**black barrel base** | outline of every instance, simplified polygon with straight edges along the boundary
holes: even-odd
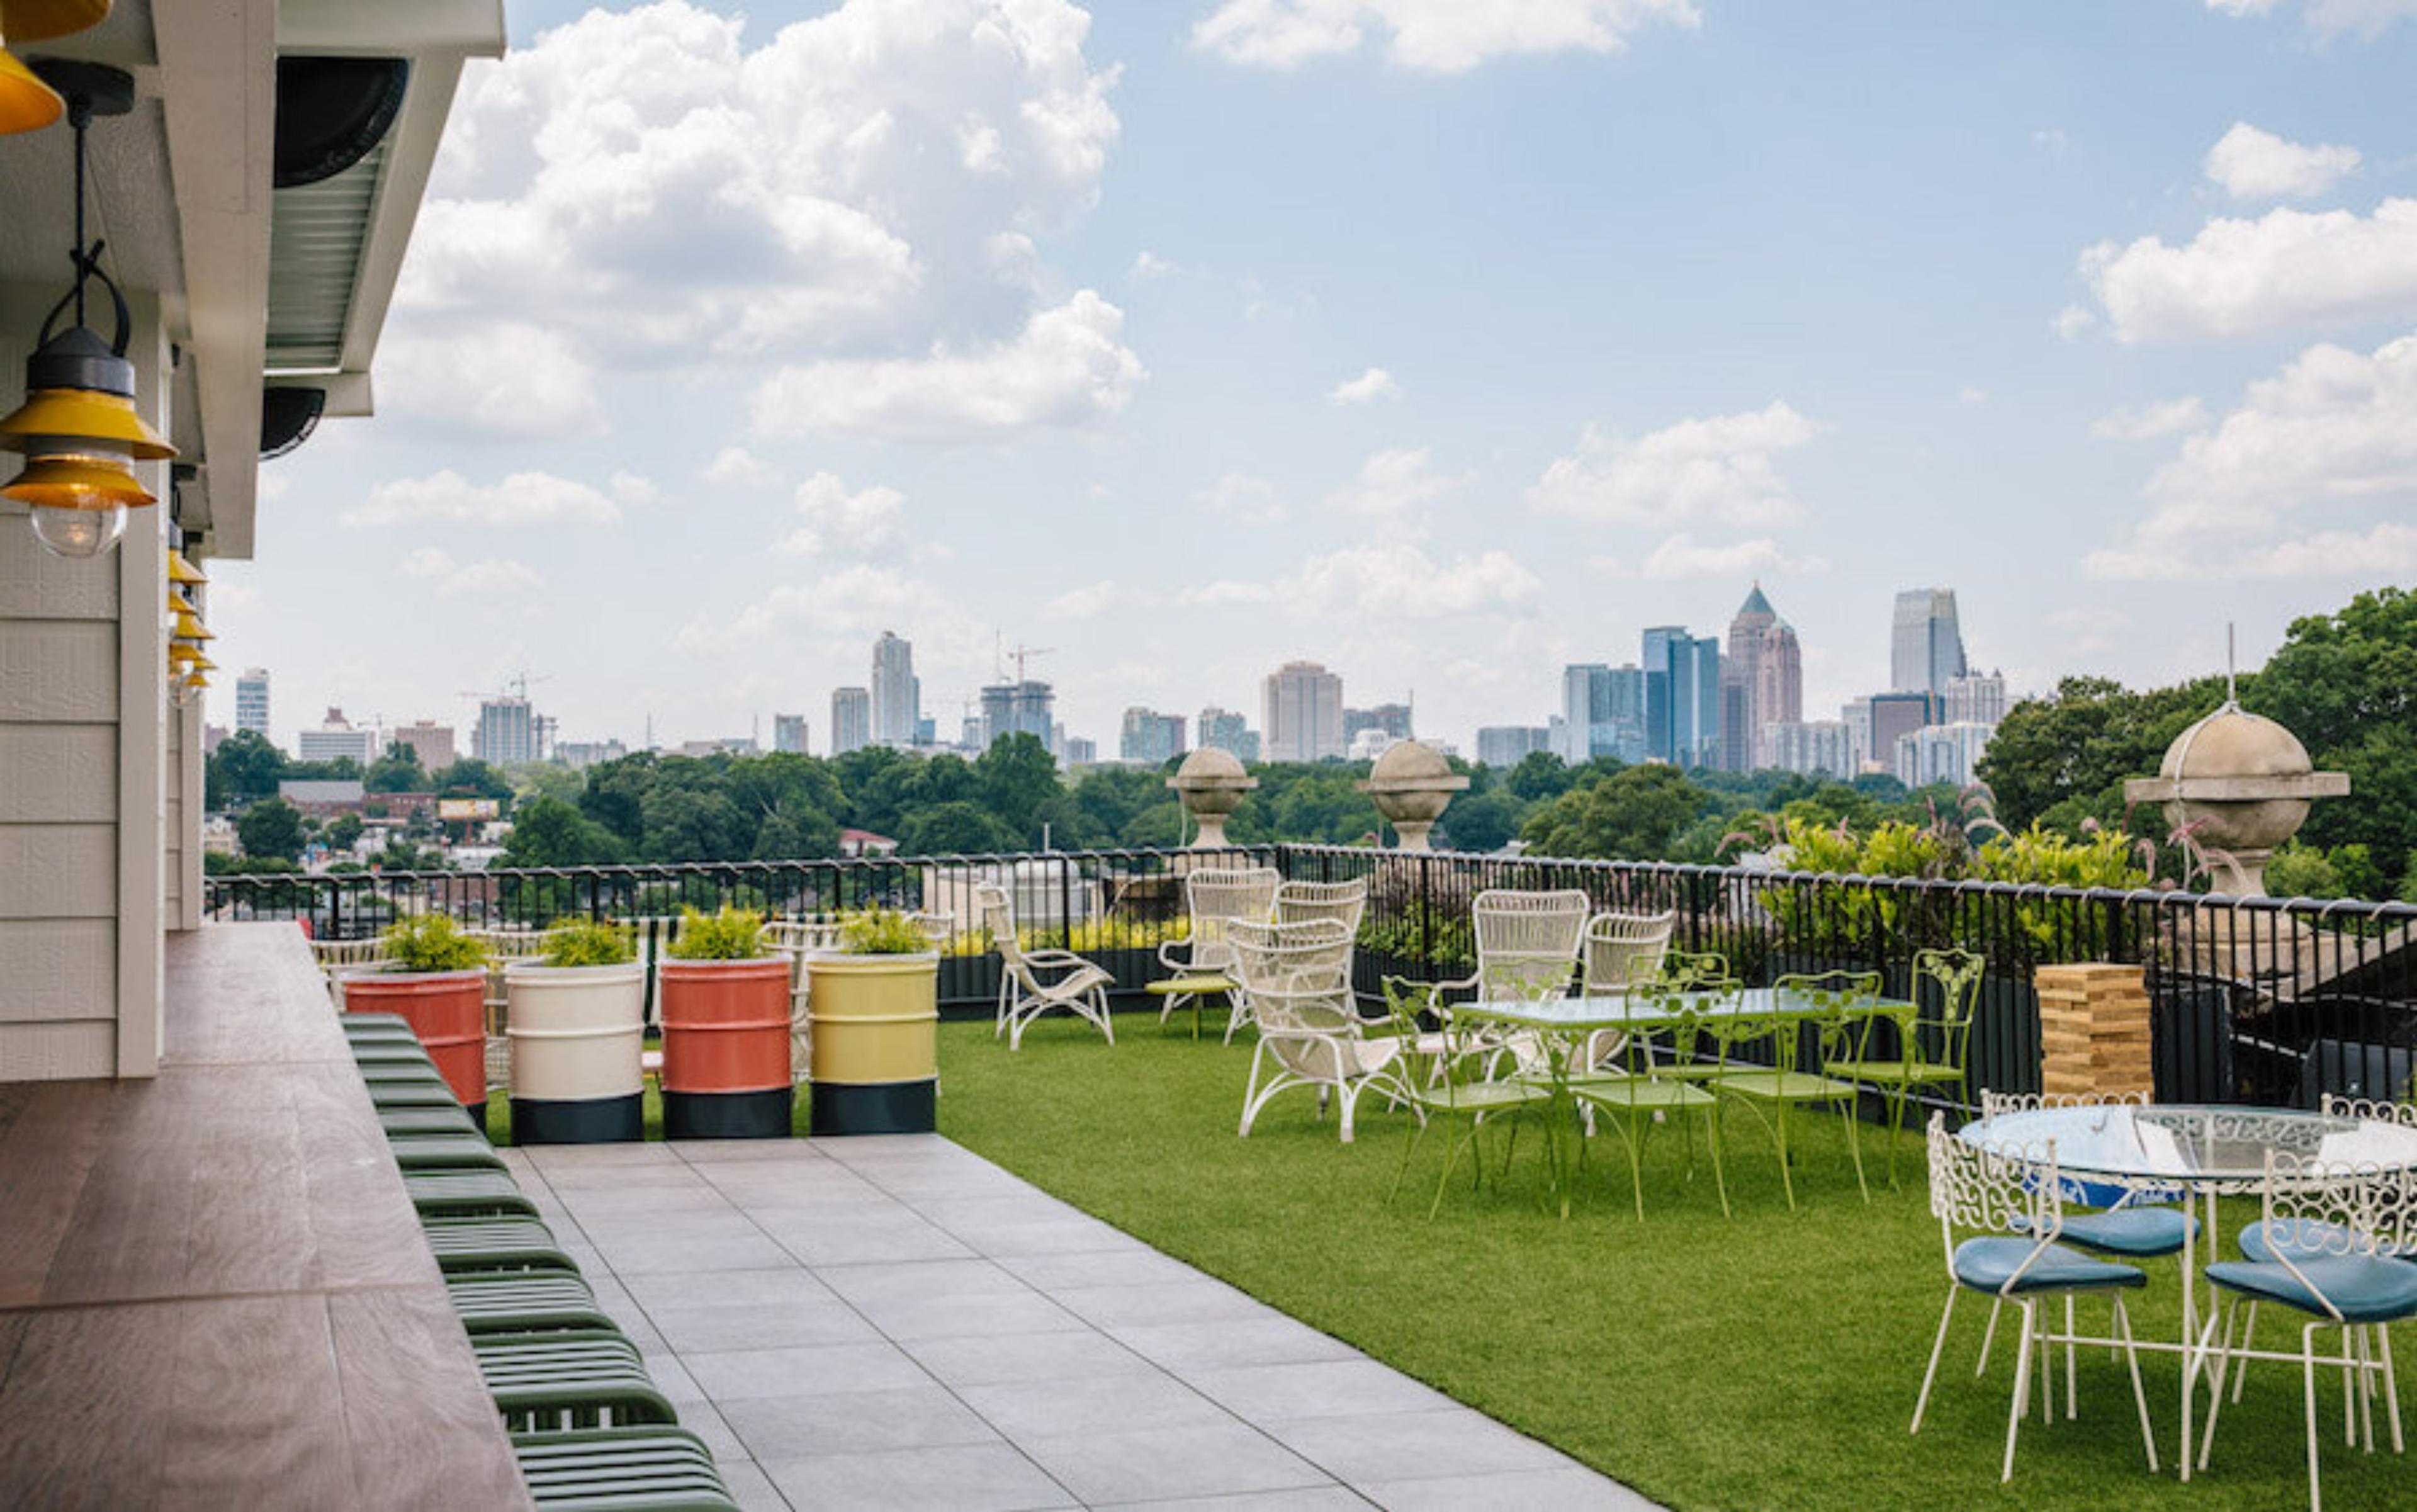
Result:
[[[481,1136],[493,1142],[494,1133],[491,1126],[490,1105],[486,1100],[461,1105],[462,1110],[470,1120]]]
[[[792,1087],[758,1091],[707,1093],[664,1092],[663,1096],[663,1127],[666,1139],[759,1138],[783,1138],[791,1135],[795,1092]]]
[[[632,1093],[623,1097],[572,1100],[510,1098],[511,1135],[514,1145],[568,1144],[636,1141],[644,1138],[643,1093]]]
[[[814,1137],[830,1137],[935,1132],[936,1078],[883,1084],[815,1083],[811,1092],[810,1130]]]

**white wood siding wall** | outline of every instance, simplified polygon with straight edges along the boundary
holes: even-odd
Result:
[[[0,1081],[154,1074],[160,1034],[165,741],[162,512],[138,511],[118,551],[92,562],[53,558],[35,542],[19,506],[0,504]],[[20,403],[24,344],[54,291],[0,288],[0,411]],[[159,377],[167,353],[151,308],[137,316],[138,405],[164,430]],[[165,496],[165,466],[150,466],[145,484]]]

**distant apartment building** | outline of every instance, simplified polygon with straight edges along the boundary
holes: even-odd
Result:
[[[1847,722],[1839,720],[1785,722],[1770,725],[1766,733],[1769,749],[1768,767],[1803,775],[1823,774],[1845,781],[1857,774],[1860,760]]]
[[[453,726],[438,725],[431,721],[421,720],[393,728],[388,734],[388,743],[401,745],[412,751],[423,771],[433,772],[454,764],[456,760],[456,732]]]
[[[1089,738],[1074,736],[1067,736],[1062,739],[1060,756],[1062,763],[1069,768],[1085,767],[1097,764],[1099,758],[1097,742]]]
[[[2001,673],[1993,672],[1984,674],[1976,673],[1950,680],[1944,693],[1943,718],[1948,723],[1970,723],[1994,725],[2004,720],[2008,708],[2006,686]]]
[[[270,674],[266,668],[252,667],[243,671],[236,681],[236,728],[268,738],[270,729]]]
[[[1477,731],[1478,762],[1482,765],[1497,768],[1513,767],[1529,754],[1549,749],[1550,730],[1545,726],[1484,726]]]
[[[870,689],[872,742],[904,750],[915,744],[920,717],[920,681],[914,671],[912,643],[886,630],[874,644]]]
[[[1603,664],[1577,664],[1565,666],[1562,677],[1562,709],[1558,723],[1561,741],[1556,751],[1567,764],[1575,765],[1604,756],[1633,764],[1647,759],[1645,675],[1634,664],[1615,667]]]
[[[1345,709],[1343,717],[1344,736],[1347,747],[1365,732],[1375,731],[1388,737],[1388,743],[1413,739],[1412,710],[1409,705],[1403,703],[1387,703],[1365,709]]]
[[[555,748],[555,759],[577,771],[604,762],[621,759],[629,754],[625,742],[617,739],[598,741],[558,741]]]
[[[328,708],[322,726],[297,733],[296,757],[303,762],[321,762],[347,758],[365,768],[377,755],[377,738],[374,726],[357,726],[346,719],[340,708]]]
[[[1916,692],[1943,696],[1951,680],[1968,674],[1954,592],[1944,588],[1904,590],[1895,597],[1892,626],[1892,690],[1898,693]]]
[[[871,693],[864,687],[843,687],[834,690],[831,698],[830,727],[830,754],[836,756],[868,746],[874,741]]]
[[[1057,734],[1054,713],[1054,689],[1050,683],[1028,680],[984,686],[980,690],[983,750],[1013,733],[1030,734],[1055,755]]]
[[[773,750],[777,753],[806,754],[808,750],[809,728],[806,717],[801,714],[788,714],[775,713],[773,717]]]
[[[1688,768],[1713,766],[1721,754],[1721,657],[1719,641],[1711,636],[1695,637],[1683,626],[1649,627],[1642,634],[1647,758]]]
[[[1118,746],[1119,760],[1159,766],[1187,751],[1185,716],[1165,714],[1146,708],[1132,707],[1123,710]]]
[[[1802,672],[1801,646],[1795,630],[1777,615],[1756,582],[1727,629],[1726,654],[1721,670],[1720,768],[1734,771],[1750,771],[1772,762],[1766,731],[1774,725],[1802,720]]]
[[[1272,762],[1307,762],[1341,757],[1345,752],[1342,680],[1317,662],[1292,662],[1283,665],[1264,680],[1262,726],[1267,759]]]
[[[1895,776],[1909,788],[1942,783],[1960,787],[1971,784],[1976,767],[1996,730],[1996,725],[1965,721],[1931,725],[1899,736],[1894,746]]]
[[[758,743],[753,736],[693,740],[681,742],[675,754],[692,758],[700,758],[717,755],[750,756],[758,753]]]
[[[505,695],[482,700],[472,737],[472,754],[477,758],[497,767],[540,761],[543,755],[538,716],[527,697]]]
[[[1210,705],[1200,711],[1195,726],[1198,746],[1224,751],[1247,764],[1261,760],[1261,741],[1259,733],[1250,728],[1245,715]]]

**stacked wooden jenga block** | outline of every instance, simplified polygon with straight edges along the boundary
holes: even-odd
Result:
[[[2100,963],[2075,963],[2041,967],[2034,971],[2042,1034],[2042,1090],[2048,1094],[2153,1093],[2150,1000],[2142,967]]]

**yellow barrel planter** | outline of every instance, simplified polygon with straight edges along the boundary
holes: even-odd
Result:
[[[928,1132],[935,1129],[937,952],[928,950],[913,954],[820,954],[808,958],[812,1096],[810,1128],[814,1137]]]

